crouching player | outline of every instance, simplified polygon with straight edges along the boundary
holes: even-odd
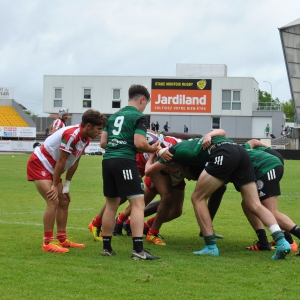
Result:
[[[42,146],[36,147],[27,164],[27,176],[29,181],[34,181],[36,188],[46,202],[46,208],[43,219],[44,227],[44,236],[42,250],[46,252],[64,253],[69,251],[68,248],[82,248],[85,244],[79,244],[71,241],[68,237],[66,230],[68,214],[68,209],[71,198],[69,191],[71,181],[73,176],[77,169],[81,155],[90,142],[90,138],[94,139],[101,134],[107,118],[98,111],[90,109],[83,114],[81,124],[62,128],[47,138]],[[55,220],[57,225],[56,241],[53,233]],[[62,185],[61,175],[66,171],[65,183]]]

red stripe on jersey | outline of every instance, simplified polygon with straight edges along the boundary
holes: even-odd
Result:
[[[77,157],[84,153],[84,149],[88,146],[90,142],[90,138],[83,139],[82,136],[82,126],[80,125],[75,131],[73,127],[64,131],[62,135],[62,139],[60,147],[60,149],[67,152],[72,153],[73,156]]]
[[[61,129],[61,128],[65,127],[65,123],[60,119],[56,119],[58,120],[55,120],[53,124],[53,128],[57,129]]]
[[[177,144],[183,140],[170,136],[166,136],[164,139],[164,142],[163,142],[166,147],[170,147]]]
[[[40,149],[41,153],[42,153],[53,168],[55,168],[56,162],[53,158],[45,148],[43,144],[40,147]]]

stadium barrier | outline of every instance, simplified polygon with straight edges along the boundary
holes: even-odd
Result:
[[[41,145],[42,143],[43,142],[37,141],[21,141],[15,140],[17,141],[7,140],[0,140],[0,152],[29,152],[33,152],[35,147]],[[105,153],[105,149],[101,148],[99,143],[90,143],[88,147],[86,149],[86,154],[93,154],[100,155],[104,153]]]

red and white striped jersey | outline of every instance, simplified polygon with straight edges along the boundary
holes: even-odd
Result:
[[[163,141],[163,145],[166,147],[172,147],[172,146],[177,144],[183,141],[182,140],[182,139],[177,138],[172,136],[165,136]]]
[[[72,126],[65,127],[57,131],[46,139],[44,143],[40,147],[36,147],[34,152],[37,156],[46,169],[52,174],[54,174],[54,169],[60,153],[60,150],[70,153],[65,165],[65,170],[69,169],[80,157],[84,152],[85,148],[90,144],[90,138],[82,139],[82,125],[76,125]]]
[[[145,167],[149,157],[148,153],[137,153],[136,156],[136,160],[141,177],[144,177],[145,173]],[[170,136],[164,136],[160,134],[159,138],[160,142],[163,147],[170,147],[179,143],[183,140]],[[172,185],[175,186],[180,183],[183,179],[183,177],[179,171],[177,175],[170,174],[172,181]]]
[[[52,128],[56,130],[58,130],[62,128],[66,127],[66,126],[62,119],[56,119],[53,123]]]

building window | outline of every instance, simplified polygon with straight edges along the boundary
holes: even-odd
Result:
[[[55,99],[59,98],[60,100],[62,97],[62,89],[55,89]]]
[[[54,107],[62,107],[62,100],[54,100]]]
[[[121,96],[120,91],[120,89],[113,89],[113,100],[120,100],[121,97],[119,96]]]
[[[54,107],[62,107],[62,89],[55,89],[54,98],[55,98],[54,101]]]
[[[112,101],[112,108],[120,108],[121,106],[121,102],[119,101]]]
[[[212,129],[220,129],[220,117],[212,117]]]
[[[240,91],[233,91],[233,95],[232,110],[241,110],[241,106]]]
[[[241,110],[241,106],[240,91],[230,90],[222,90],[222,110]]]
[[[83,108],[91,108],[91,100],[83,100]]]
[[[84,93],[83,98],[84,98],[83,103],[83,108],[91,108],[91,89],[84,89]]]
[[[91,99],[91,89],[84,89],[84,99]]]
[[[121,108],[121,90],[119,89],[113,89],[112,94],[112,99],[113,97],[112,104],[112,108]]]

